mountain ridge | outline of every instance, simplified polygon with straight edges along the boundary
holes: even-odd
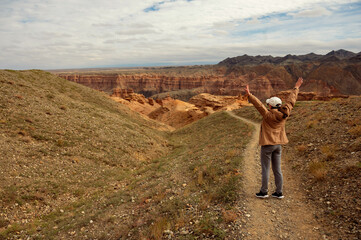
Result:
[[[325,62],[335,60],[347,60],[358,55],[358,54],[342,49],[336,50],[338,51],[333,50],[328,53],[324,55],[320,54],[316,54],[312,52],[307,54],[301,55],[294,55],[288,54],[283,57],[274,57],[270,55],[264,56],[260,55],[252,56],[245,54],[241,56],[233,57],[229,57],[219,62],[217,65],[244,65],[261,64],[265,63],[278,64],[306,62],[312,61],[316,61]]]

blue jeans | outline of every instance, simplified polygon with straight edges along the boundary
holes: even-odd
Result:
[[[272,168],[275,180],[276,190],[277,193],[282,193],[283,183],[283,178],[281,170],[281,155],[282,149],[281,145],[264,145],[266,146],[261,146],[261,156],[262,178],[262,184],[261,191],[264,192],[268,192],[268,186],[270,167],[271,162],[272,164]]]

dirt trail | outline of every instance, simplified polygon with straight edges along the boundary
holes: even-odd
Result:
[[[282,167],[284,179],[284,199],[277,199],[271,197],[267,199],[259,199],[255,197],[255,193],[259,191],[261,180],[261,168],[259,158],[260,149],[258,145],[260,125],[251,121],[238,116],[231,112],[227,112],[232,116],[254,126],[255,128],[252,138],[245,151],[243,172],[244,176],[244,182],[243,186],[245,195],[239,205],[244,207],[242,209],[246,218],[243,239],[325,239],[325,235],[323,235],[319,226],[314,217],[314,208],[307,201],[302,189],[300,189],[296,179],[292,179],[292,173],[288,166],[287,162],[282,162]],[[273,174],[271,171],[269,190],[269,196],[275,188]]]

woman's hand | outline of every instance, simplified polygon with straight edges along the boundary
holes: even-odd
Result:
[[[249,86],[250,85],[246,85],[246,86],[245,90],[247,95],[250,95]]]
[[[299,77],[295,85],[296,88],[298,88],[302,85],[303,81],[303,78],[301,77]]]

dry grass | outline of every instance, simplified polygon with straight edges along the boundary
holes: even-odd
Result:
[[[162,238],[164,230],[168,229],[169,226],[166,218],[160,217],[155,222],[151,227],[150,230],[150,235],[152,238],[157,240]]]
[[[204,176],[205,172],[202,170],[198,170],[197,173],[197,184],[199,185],[203,185],[204,183]]]
[[[302,145],[297,145],[295,148],[297,151],[298,152],[302,154],[307,150],[307,146],[304,144],[300,144]]]
[[[174,224],[175,230],[178,230],[187,225],[189,223],[188,219],[189,220],[186,214],[183,214],[185,213],[181,211],[177,216],[175,222],[174,220]]]
[[[215,220],[210,214],[206,214],[201,220],[197,226],[196,231],[200,236],[208,236],[217,239],[224,239],[226,235],[226,234],[222,229],[218,228]]]
[[[315,161],[309,164],[309,170],[313,177],[318,180],[324,180],[327,174],[327,166],[325,162]]]
[[[357,125],[353,127],[347,132],[354,136],[358,136],[357,137],[361,136],[361,125]]]
[[[238,217],[237,214],[238,213],[234,210],[224,210],[223,208],[222,212],[222,216],[223,218],[226,223],[230,223],[236,221]]]
[[[357,151],[361,151],[361,137],[359,137],[353,141],[350,146],[350,150],[355,152]]]
[[[326,160],[333,160],[335,158],[335,154],[337,150],[337,147],[333,144],[327,144],[329,145],[325,145],[321,147],[321,151],[324,156],[325,156]]]
[[[233,157],[237,156],[238,152],[237,149],[230,149],[232,150],[228,150],[226,153],[226,158],[229,159],[233,158]]]
[[[341,99],[337,101],[327,102],[314,101],[306,102],[297,102],[296,106],[292,113],[292,117],[288,121],[286,125],[289,141],[287,148],[283,155],[291,160],[295,176],[300,179],[306,188],[307,193],[314,202],[320,211],[320,220],[338,230],[333,232],[331,238],[340,239],[358,239],[358,221],[356,216],[360,215],[360,211],[356,207],[361,204],[357,200],[361,193],[359,185],[360,174],[359,161],[361,157],[360,131],[361,111],[361,96],[356,96],[345,99]],[[321,204],[316,200],[324,197],[327,196],[333,207],[337,206],[339,214],[333,214],[329,211],[330,205]],[[306,146],[310,145],[304,153],[300,154],[303,150],[302,144]]]
[[[310,120],[312,121],[308,121],[306,124],[306,127],[309,128],[315,128],[319,123],[319,121],[317,120]]]
[[[347,122],[347,124],[351,127],[358,126],[356,125],[361,125],[361,119],[353,118],[354,119],[349,119]]]

